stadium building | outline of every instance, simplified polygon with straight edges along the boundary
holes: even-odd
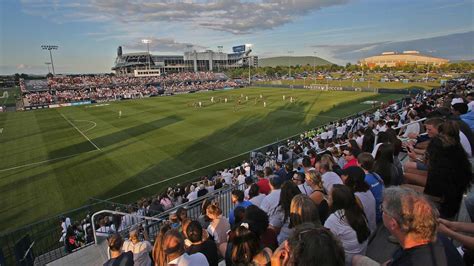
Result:
[[[445,64],[450,61],[446,59],[433,57],[421,54],[417,51],[403,51],[402,53],[390,52],[385,52],[380,55],[373,56],[362,59],[358,62],[362,66],[367,66],[371,68],[378,66],[381,67],[385,66],[390,67],[394,67],[401,66],[409,64],[438,66]]]
[[[170,73],[186,71],[192,71],[196,72],[201,71],[220,71],[231,68],[248,67],[246,66],[258,67],[258,56],[249,55],[252,52],[251,45],[241,45],[233,47],[233,53],[228,54],[221,51],[217,51],[208,50],[201,52],[193,51],[185,52],[184,55],[153,55],[147,52],[130,53],[124,54],[120,45],[117,50],[117,56],[114,67],[111,69],[119,76],[155,76],[164,73]]]

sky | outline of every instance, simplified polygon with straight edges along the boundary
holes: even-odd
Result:
[[[145,38],[152,40],[150,51],[155,54],[181,54],[192,45],[194,50],[217,50],[217,46],[223,46],[223,52],[231,52],[232,46],[249,43],[253,45],[254,54],[262,58],[276,56],[318,56],[338,64],[355,63],[360,55],[382,50],[388,43],[390,48],[405,47],[394,45],[406,43],[417,46],[424,40],[420,47],[421,53],[433,53],[453,59],[474,59],[473,43],[465,44],[466,40],[474,40],[474,0],[255,0],[57,0],[1,0],[0,5],[0,74],[24,73],[45,74],[48,70],[46,63],[50,61],[49,53],[41,49],[42,44],[59,45],[59,49],[52,52],[56,73],[110,73],[115,60],[118,46],[123,46],[124,52],[146,51],[146,45],[140,42]],[[455,48],[449,53],[438,47],[430,47],[431,38],[451,38],[460,34],[467,34],[459,51]]]

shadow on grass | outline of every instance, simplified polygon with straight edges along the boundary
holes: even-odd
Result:
[[[139,123],[138,125],[131,127],[96,138],[90,140],[100,148],[105,148],[112,145],[118,144],[124,141],[128,140],[132,138],[140,138],[141,135],[148,134],[158,129],[163,128],[175,123],[182,121],[183,119],[178,116],[173,115],[145,123]],[[49,152],[48,157],[50,159],[52,159],[72,154],[85,152],[90,151],[96,149],[89,141],[84,139],[82,142]]]
[[[218,130],[210,135],[195,141],[175,157],[163,160],[111,188],[106,192],[96,197],[101,198],[110,198],[133,188],[133,183],[140,184],[157,184],[146,189],[114,199],[115,201],[128,203],[143,196],[158,193],[169,186],[196,179],[201,176],[214,174],[216,170],[231,166],[249,159],[249,151],[263,143],[269,143],[275,141],[274,136],[286,137],[300,132],[310,126],[318,125],[318,117],[312,117],[311,121],[305,122],[305,109],[309,106],[310,102],[298,102],[294,104],[289,104],[272,110],[265,115],[245,115],[234,122],[229,127]],[[168,153],[177,148],[173,146],[164,146],[164,151]],[[163,182],[159,181],[174,177],[180,175],[175,179]],[[291,107],[292,113],[283,112]]]

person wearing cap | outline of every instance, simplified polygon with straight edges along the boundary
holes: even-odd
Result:
[[[262,201],[260,205],[261,209],[266,212],[269,217],[270,221],[271,220],[273,216],[277,215],[276,210],[279,204],[280,195],[281,193],[281,189],[280,189],[283,182],[282,178],[277,175],[271,175],[269,178],[270,183],[271,191]]]
[[[122,246],[122,250],[125,252],[132,252],[133,254],[134,265],[139,266],[149,266],[152,262],[149,255],[153,248],[149,240],[148,234],[146,230],[141,226],[132,228],[129,232],[129,240],[125,240]],[[144,234],[143,235],[144,241],[140,241],[139,238],[140,233]]]

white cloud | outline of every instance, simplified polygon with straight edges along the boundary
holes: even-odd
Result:
[[[152,22],[171,23],[180,23],[184,26],[192,26],[227,32],[234,34],[245,34],[275,28],[293,21],[298,17],[306,15],[323,8],[347,3],[350,0],[258,0],[254,1],[242,0],[144,0],[99,0],[77,1],[43,0],[21,0],[25,12],[45,17],[54,17],[55,22],[78,21],[106,21],[126,25],[132,23],[145,25]]]

